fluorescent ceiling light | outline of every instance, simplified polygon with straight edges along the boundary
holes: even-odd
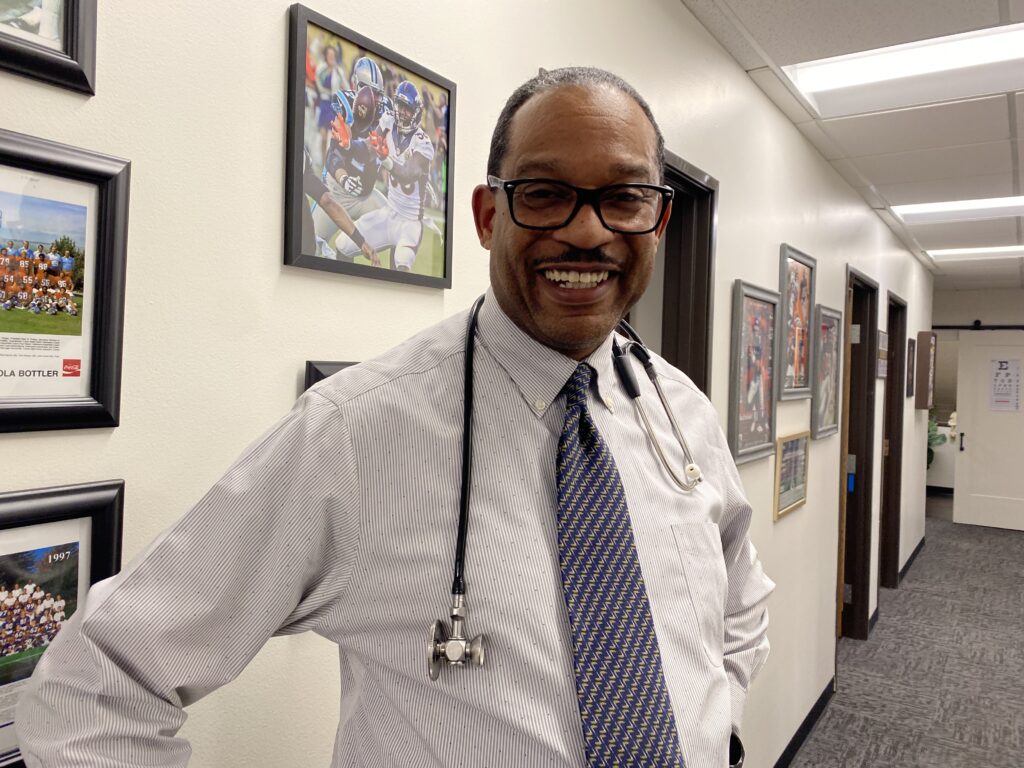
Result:
[[[1014,258],[1024,257],[1024,245],[1015,245],[1013,246],[943,249],[931,250],[926,251],[935,261],[959,261]]]
[[[786,75],[823,118],[883,110],[1020,89],[1024,81],[1024,24],[1014,24],[916,42],[781,67]]]
[[[891,206],[891,210],[907,225],[928,224],[934,223],[983,220],[1013,217],[1024,215],[1024,196],[930,203]]]

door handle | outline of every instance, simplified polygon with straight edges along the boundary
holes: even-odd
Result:
[[[960,452],[964,452],[965,451],[964,440],[965,434],[962,432],[960,432],[959,439],[959,444],[960,442],[959,448]]]

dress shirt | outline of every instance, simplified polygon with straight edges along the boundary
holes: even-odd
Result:
[[[237,676],[270,636],[312,630],[340,645],[341,714],[331,766],[373,767],[581,768],[585,761],[557,549],[555,459],[566,403],[560,391],[578,363],[526,336],[501,310],[491,291],[479,316],[475,365],[474,464],[466,562],[468,632],[488,635],[483,668],[443,668],[436,683],[427,678],[425,650],[429,626],[448,613],[459,503],[466,311],[444,321],[373,360],[349,368],[309,389],[285,418],[252,445],[192,510],[116,577],[98,583],[46,653],[19,702],[16,725],[27,765],[53,768],[110,765],[186,766],[189,744],[175,735],[185,719],[182,708]],[[730,731],[738,729],[747,687],[768,654],[766,601],[772,589],[747,535],[751,512],[713,408],[686,376],[657,358],[661,378],[705,479],[692,494],[677,490],[659,463],[635,409],[612,370],[611,337],[587,360],[598,374],[590,390],[590,412],[619,466],[687,767],[725,768]],[[639,375],[650,417],[672,463],[684,461],[650,381]]]

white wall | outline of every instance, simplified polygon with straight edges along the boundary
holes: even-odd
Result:
[[[1024,289],[1012,289],[960,290],[935,290],[933,324],[938,325],[971,325],[976,320],[980,320],[985,325],[1024,325]]]
[[[931,278],[679,2],[667,0],[575,0],[498,3],[405,1],[373,8],[355,0],[309,0],[316,9],[457,82],[453,284],[446,292],[283,267],[281,261],[287,1],[279,0],[155,3],[104,0],[99,9],[97,96],[89,99],[1,72],[3,127],[129,158],[133,162],[121,425],[118,429],[12,435],[0,438],[3,489],[32,487],[39,457],[62,451],[65,483],[121,477],[127,480],[124,551],[130,558],[197,499],[244,446],[287,409],[296,395],[305,359],[364,359],[471,302],[487,283],[487,255],[477,245],[469,210],[470,189],[483,178],[489,132],[506,95],[540,67],[593,63],[616,71],[638,86],[651,102],[672,151],[720,180],[711,396],[722,415],[727,412],[731,292],[735,277],[777,289],[779,245],[783,240],[818,258],[817,301],[842,310],[847,262],[908,300],[908,334],[931,327]],[[745,465],[741,473],[755,511],[752,535],[779,590],[771,602],[773,653],[750,698],[744,730],[753,768],[771,766],[833,674],[839,461],[839,436],[811,442],[809,503],[777,524],[772,524],[773,458]],[[196,767],[326,765],[338,710],[335,650],[314,636],[272,640],[237,682],[193,707],[183,733],[194,742]],[[902,562],[924,533],[924,413],[906,409]],[[779,435],[808,429],[810,400],[779,404]],[[207,272],[225,262],[247,274],[229,305]],[[880,442],[882,381],[878,382],[876,437]]]

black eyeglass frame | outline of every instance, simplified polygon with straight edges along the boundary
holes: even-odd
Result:
[[[582,208],[589,204],[594,210],[601,224],[607,229],[618,234],[639,235],[652,233],[660,226],[668,209],[668,203],[674,199],[674,190],[669,186],[646,183],[621,183],[595,188],[582,188],[557,179],[543,178],[524,178],[507,180],[488,174],[487,179],[489,188],[495,190],[500,187],[504,190],[507,196],[510,215],[514,223],[521,228],[540,231],[558,230],[570,224]],[[516,218],[513,197],[516,188],[526,183],[546,183],[557,184],[573,190],[576,195],[576,204],[565,220],[561,224],[548,226],[528,225],[521,222]],[[600,206],[600,197],[612,190],[629,187],[649,189],[659,192],[662,197],[662,205],[654,225],[647,229],[636,231],[619,229],[608,224],[603,217]]]

